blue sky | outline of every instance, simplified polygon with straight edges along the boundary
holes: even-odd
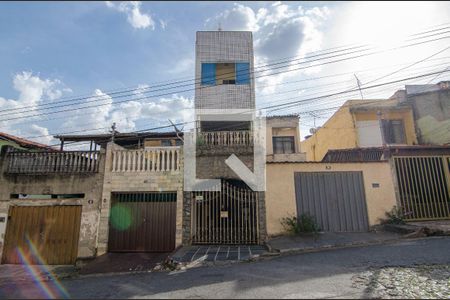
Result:
[[[253,30],[255,43],[255,65],[262,65],[284,57],[307,56],[318,51],[348,44],[368,42],[379,45],[449,22],[449,3],[390,4],[362,4],[347,2],[136,2],[1,2],[0,10],[0,110],[54,103],[72,97],[92,95],[101,95],[109,105],[89,110],[55,114],[47,122],[41,117],[5,121],[6,115],[0,116],[0,130],[27,137],[40,136],[34,140],[52,143],[51,137],[42,137],[50,133],[67,132],[81,129],[94,133],[102,132],[87,130],[109,126],[114,121],[119,123],[119,130],[137,130],[167,123],[167,119],[182,120],[184,111],[192,107],[193,92],[180,93],[146,101],[134,101],[121,105],[111,105],[115,100],[108,97],[108,91],[131,87],[150,85],[156,82],[193,78],[195,35],[196,30],[215,30],[220,21],[224,30]],[[324,93],[330,88],[314,88],[329,85],[337,89],[354,84],[353,72],[357,73],[363,82],[432,54],[448,44],[448,38],[438,42],[401,52],[390,52],[384,56],[327,66],[321,66],[302,71],[266,77],[257,81],[257,102],[259,106],[288,98]],[[449,51],[432,58],[441,60],[423,62],[422,70],[435,70],[432,66],[448,64]],[[347,72],[348,76],[324,80],[313,80],[299,84],[277,85],[286,82],[337,74]],[[335,105],[344,102],[343,98],[332,103],[322,103],[279,113],[289,113]],[[387,97],[402,85],[374,93],[373,97]],[[314,119],[305,116],[302,131],[304,136]],[[328,114],[314,120],[319,124],[326,120]],[[366,71],[381,66],[387,66],[383,69]],[[411,75],[412,69],[404,72],[404,76]]]

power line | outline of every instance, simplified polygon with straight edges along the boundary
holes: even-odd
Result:
[[[59,103],[71,101],[76,100],[84,100],[89,99],[93,97],[100,97],[104,98],[99,100],[107,100],[110,98],[116,99],[117,98],[126,97],[135,95],[135,93],[131,94],[115,96],[116,97],[111,97],[111,94],[123,93],[132,91],[144,94],[148,92],[142,92],[142,91],[154,87],[150,87],[146,88],[141,88],[130,90],[123,91],[112,93],[109,95],[101,95],[84,98],[74,99],[63,101],[57,102]],[[313,55],[305,58],[301,58],[293,60],[281,62],[273,64],[269,64],[258,67],[258,68],[271,66],[276,65],[289,63],[289,65],[275,67],[270,69],[271,70],[288,67],[291,67],[290,63],[301,59],[305,60],[310,58],[347,50],[351,50],[350,48],[342,50],[329,52],[324,54]],[[302,64],[310,62],[324,59],[328,59],[340,56],[347,55],[363,51],[367,51],[371,49],[365,49],[342,54],[314,60],[301,62],[297,64]],[[181,85],[173,87],[154,90],[150,91],[151,92],[179,88],[179,87],[190,86],[191,84]],[[77,104],[67,104],[65,105],[59,105],[43,108],[41,110],[45,110],[55,108],[64,107]],[[410,47],[419,44],[431,42],[436,40],[430,40],[409,45],[405,45],[398,48]],[[394,48],[389,49],[368,54],[371,55],[387,51],[399,49],[394,47]],[[23,107],[19,108],[3,110],[6,111],[24,109],[29,107]],[[99,101],[97,100],[93,100],[78,104],[84,104],[92,102]],[[259,76],[261,77],[274,75],[276,74],[268,74],[268,75]],[[50,105],[51,103],[39,105],[42,106]],[[251,73],[256,73],[255,71],[251,72],[249,71],[244,74]],[[184,82],[182,81],[172,83],[174,84]],[[36,111],[40,110],[40,109],[34,109],[30,111]],[[358,46],[360,47],[354,47],[357,49],[365,46]],[[161,86],[173,85],[171,84],[165,84]],[[177,91],[169,93],[169,94],[177,93]],[[185,90],[180,92],[191,91],[189,90]],[[269,71],[268,70],[259,71],[259,72]],[[40,107],[38,106],[28,106],[31,107]],[[132,99],[125,101],[133,101]],[[289,70],[284,72],[291,72]],[[258,76],[253,78],[259,78]],[[192,81],[191,79],[186,81]],[[206,88],[210,86],[205,87],[200,88]],[[107,103],[102,105],[108,105]],[[46,114],[52,114],[50,112]],[[195,77],[193,80],[196,81]],[[439,38],[438,40],[443,38]],[[193,90],[197,90],[197,88]]]
[[[38,114],[33,115],[29,115],[0,120],[3,121],[9,121],[19,119],[34,117],[53,114],[64,112],[73,111],[108,105],[114,105],[127,102],[134,101],[138,101],[158,97],[169,95],[177,93],[201,89],[199,88],[195,88],[193,89],[189,89],[181,91],[166,93],[167,94],[154,95],[150,97],[145,97],[125,100],[102,104],[88,106],[56,111]],[[334,63],[342,61],[361,57],[375,54],[380,53],[379,51],[368,54],[359,55],[351,57],[323,63],[315,65],[308,66],[300,68],[283,71],[276,73],[267,74],[256,77],[255,78],[277,75],[278,74],[291,72],[326,64]],[[399,48],[408,47],[424,43],[425,42],[416,43],[411,45],[407,45]],[[449,38],[449,36],[444,38]],[[425,41],[430,42],[432,41]]]

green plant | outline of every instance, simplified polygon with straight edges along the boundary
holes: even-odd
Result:
[[[285,230],[293,234],[306,233],[316,233],[321,230],[316,222],[314,217],[306,213],[304,213],[298,218],[294,216],[285,217],[281,219],[281,223]]]
[[[384,213],[386,214],[386,218],[384,221],[384,223],[391,224],[405,224],[405,217],[403,211],[404,210],[400,207],[394,206],[391,210],[391,211]]]
[[[199,135],[196,137],[196,144],[197,146],[201,146],[205,145],[205,141],[203,137]]]

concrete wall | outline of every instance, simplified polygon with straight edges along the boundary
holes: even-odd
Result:
[[[107,252],[109,227],[109,217],[111,206],[111,192],[149,192],[153,191],[160,192],[177,192],[177,204],[176,213],[177,217],[176,224],[176,246],[181,245],[182,239],[182,221],[183,199],[183,175],[182,160],[180,160],[181,164],[180,170],[176,171],[153,172],[149,171],[145,172],[110,172],[112,160],[111,158],[113,150],[124,149],[119,146],[110,142],[107,147],[105,172],[102,197],[101,210],[98,239],[98,254],[100,255]],[[180,158],[184,157],[180,151]]]
[[[66,205],[82,205],[81,225],[78,248],[78,258],[89,257],[95,256],[97,247],[96,240],[98,229],[103,181],[105,149],[101,149],[99,172],[90,174],[74,174],[70,175],[66,174],[38,175],[8,175],[4,173],[5,167],[5,156],[0,157],[0,216],[8,215],[9,206],[16,205],[31,206]],[[11,199],[11,194],[79,194],[84,193],[85,197],[81,199]],[[4,231],[0,231],[0,256],[3,251],[3,245]],[[4,230],[7,226],[0,226]]]
[[[408,95],[408,102],[412,104],[414,112],[416,129],[418,138],[420,144],[444,145],[450,143],[450,90],[442,90],[438,91],[414,95]]]
[[[266,215],[267,230],[268,236],[282,234],[284,230],[280,222],[281,218],[297,214],[294,179],[294,172],[324,172],[347,171],[362,171],[366,197],[369,223],[371,226],[379,223],[380,218],[385,218],[385,212],[390,210],[396,203],[396,199],[394,185],[394,179],[392,175],[390,164],[387,162],[377,162],[373,163],[267,163]],[[380,187],[376,188],[372,187],[372,183],[378,183]]]
[[[198,31],[196,38],[196,56],[195,77],[201,79],[201,63],[225,63],[246,62],[250,63],[250,72],[253,72],[253,44],[252,33],[247,31]],[[250,84],[240,84],[236,85],[232,84],[209,86],[202,86],[199,79],[195,82],[195,109],[246,109],[255,107],[254,79],[250,75]]]

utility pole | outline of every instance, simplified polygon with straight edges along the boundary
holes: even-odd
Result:
[[[354,76],[356,79],[358,87],[361,97],[361,99],[364,99],[363,96],[361,88],[360,81],[356,75],[355,73]]]
[[[116,124],[115,121],[111,127],[112,131],[111,132],[111,140],[113,143],[115,139],[116,129]]]

